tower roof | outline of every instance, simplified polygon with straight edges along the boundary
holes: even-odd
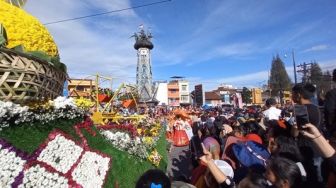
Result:
[[[137,40],[134,45],[134,47],[137,51],[139,48],[147,48],[151,50],[151,48],[152,50],[154,46],[150,40],[144,39],[140,39],[142,40]]]
[[[151,33],[146,34],[142,28],[139,33],[136,33],[132,36],[134,36],[136,41],[134,45],[134,47],[137,51],[140,48],[146,48],[152,50],[154,46],[152,42],[151,41],[152,36]]]

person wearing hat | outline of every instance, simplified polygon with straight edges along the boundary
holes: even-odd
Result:
[[[174,128],[173,141],[174,146],[179,146],[177,147],[184,146],[190,145],[189,144],[189,138],[186,132],[186,129],[191,129],[190,125],[185,121],[186,116],[183,114],[176,114],[175,119],[175,121],[173,127]]]

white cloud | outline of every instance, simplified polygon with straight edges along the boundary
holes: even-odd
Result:
[[[329,49],[329,46],[325,44],[320,44],[322,45],[317,45],[303,51],[304,52],[308,52],[321,51]]]
[[[327,71],[327,70],[332,72],[334,68],[335,70],[336,68],[336,59],[328,59],[330,60],[326,60],[324,61],[318,62],[320,66],[323,71]]]
[[[58,46],[61,59],[68,67],[68,72],[71,77],[86,77],[97,73],[124,79],[117,79],[116,82],[126,81],[131,82],[135,82],[136,58],[136,51],[133,49],[134,39],[129,38],[137,29],[138,23],[142,23],[141,19],[137,16],[133,10],[130,10],[119,13],[79,20],[55,24],[47,25],[48,30],[49,30]],[[108,10],[113,10],[130,7],[130,0],[116,0],[110,1],[106,0],[92,1],[78,1],[60,0],[56,1],[50,0],[38,0],[36,1],[28,1],[25,8],[30,13],[40,19],[43,23],[81,16]]]
[[[215,51],[216,56],[239,56],[249,54],[253,51],[253,46],[255,46],[251,43],[235,43],[233,44],[222,46],[217,47],[217,49]]]
[[[86,1],[84,2],[88,4],[88,6],[93,7],[106,11],[113,11],[127,8],[131,7],[131,4],[129,0],[96,0],[94,1]],[[129,10],[113,13],[113,17],[114,15],[130,17],[136,16],[136,15],[133,9],[129,9]],[[111,13],[110,15],[112,15]]]
[[[264,70],[262,71],[255,72],[244,74],[238,73],[239,75],[235,76],[218,78],[208,79],[203,79],[199,77],[198,76],[197,80],[191,80],[196,84],[204,83],[203,84],[207,91],[208,90],[212,90],[216,88],[222,84],[230,84],[236,87],[261,87],[261,85],[266,84],[268,79],[269,74],[269,70]],[[336,59],[329,59],[322,61],[318,62],[318,63],[323,71],[327,71],[327,70],[331,71],[336,68]],[[292,82],[294,82],[294,75],[293,66],[286,66],[285,68]],[[301,76],[301,74],[297,73],[297,81],[300,82]]]

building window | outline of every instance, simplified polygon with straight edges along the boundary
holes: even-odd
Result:
[[[189,102],[189,100],[187,99],[189,99],[188,95],[182,95],[181,97],[181,101],[185,102]]]
[[[84,91],[84,86],[78,86],[77,85],[76,90],[80,91]]]
[[[182,85],[182,87],[181,85],[182,89],[181,87],[182,91],[187,91],[187,85]]]
[[[169,89],[169,92],[172,93],[177,93],[178,90],[176,89]]]

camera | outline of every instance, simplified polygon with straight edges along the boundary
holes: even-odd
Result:
[[[192,145],[194,149],[195,153],[194,153],[196,158],[198,159],[204,155],[205,155],[203,151],[202,142],[201,140],[197,135],[194,139],[193,137],[192,144]]]
[[[302,126],[308,123],[309,123],[309,117],[307,109],[308,108],[304,105],[294,105],[294,111],[295,121],[299,129],[302,129]]]

